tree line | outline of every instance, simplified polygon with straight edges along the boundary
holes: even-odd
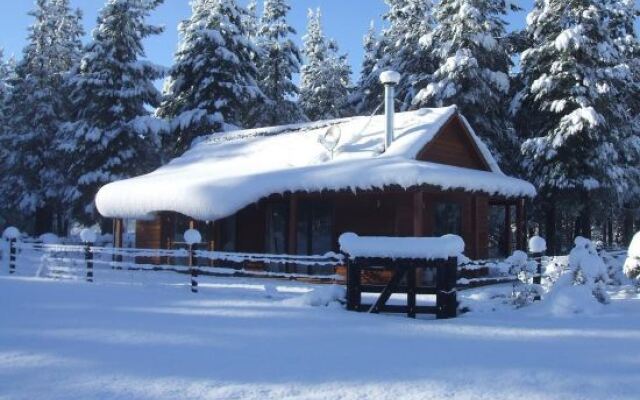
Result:
[[[364,37],[364,56],[358,81],[351,82],[352,68],[336,42],[324,35],[321,10],[310,10],[302,50],[294,43],[296,32],[288,22],[288,0],[264,0],[259,14],[256,0],[243,7],[235,0],[193,0],[191,17],[179,24],[180,40],[170,69],[147,62],[142,40],[163,31],[146,20],[163,0],[107,0],[88,43],[83,43],[82,13],[71,8],[68,0],[37,0],[31,14],[33,21],[21,59],[1,61],[0,70],[0,165],[2,169],[0,214],[8,222],[29,225],[35,234],[49,231],[66,232],[69,222],[94,223],[99,220],[92,199],[105,183],[150,171],[186,149],[201,136],[229,130],[379,113],[384,91],[377,78],[383,70],[394,69],[404,76],[397,90],[400,110],[456,105],[496,156],[503,171],[530,180],[539,189],[539,196],[531,206],[531,227],[547,237],[552,252],[569,245],[574,235],[596,236],[610,243],[628,241],[640,224],[640,47],[634,25],[639,14],[632,0],[536,0],[523,30],[510,32],[504,17],[518,6],[502,0],[387,0],[384,29],[377,30],[373,24]],[[158,91],[154,82],[164,78],[164,89]]]

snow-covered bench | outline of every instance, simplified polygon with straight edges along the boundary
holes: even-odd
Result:
[[[353,233],[344,233],[339,240],[341,250],[347,257],[347,309],[354,311],[366,311],[371,313],[390,312],[404,313],[413,318],[419,313],[435,314],[437,318],[451,318],[457,315],[456,283],[457,277],[457,260],[464,250],[464,241],[459,236],[451,235],[435,238],[417,237],[361,237]],[[362,284],[362,271],[381,269],[392,270],[391,278],[386,285]],[[416,302],[416,294],[436,294],[436,306],[418,306]],[[386,304],[393,293],[407,293],[407,305],[390,305]],[[418,282],[418,274],[421,269],[435,272],[435,277],[428,286]],[[362,293],[381,293],[374,304],[362,304]]]

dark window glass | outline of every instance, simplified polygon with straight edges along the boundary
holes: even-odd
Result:
[[[448,234],[453,234],[460,235],[462,230],[462,207],[456,203],[443,203],[435,203],[434,230],[435,236],[440,236]]]
[[[268,253],[275,254],[285,254],[287,251],[287,230],[288,208],[286,204],[281,203],[279,204],[272,204],[268,207],[267,222],[266,248]]]
[[[303,201],[299,203],[298,212],[297,235],[297,253],[301,255],[321,255],[332,250],[333,245],[332,224],[332,210],[330,206],[322,202],[308,201]]]
[[[220,225],[220,250],[230,252],[236,250],[236,219],[235,215],[219,221]]]

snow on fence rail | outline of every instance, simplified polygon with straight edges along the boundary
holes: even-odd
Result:
[[[9,273],[15,273],[18,264],[32,264],[38,266],[36,275],[41,276],[47,275],[60,278],[76,278],[83,276],[88,281],[94,281],[94,269],[116,271],[165,271],[192,275],[192,286],[197,289],[197,281],[193,281],[198,275],[273,278],[335,282],[341,281],[344,277],[334,274],[323,274],[284,272],[256,270],[255,266],[258,262],[267,265],[299,265],[311,267],[311,272],[315,266],[336,268],[344,263],[344,258],[341,254],[329,253],[323,255],[301,256],[248,253],[238,253],[197,250],[197,246],[192,246],[188,249],[143,249],[103,247],[88,245],[68,245],[21,242],[12,239],[9,243]]]

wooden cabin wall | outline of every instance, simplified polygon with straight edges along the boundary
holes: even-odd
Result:
[[[263,253],[265,249],[266,225],[266,206],[265,201],[248,206],[236,214],[236,247],[235,251],[242,252]]]
[[[418,155],[417,159],[421,161],[426,161],[472,169],[490,171],[489,167],[482,157],[481,153],[472,137],[458,117],[454,117],[446,124],[434,138]]]
[[[136,248],[149,249],[166,249],[170,241],[172,233],[169,228],[173,226],[171,215],[162,213],[153,220],[136,220],[136,237],[135,244]]]

